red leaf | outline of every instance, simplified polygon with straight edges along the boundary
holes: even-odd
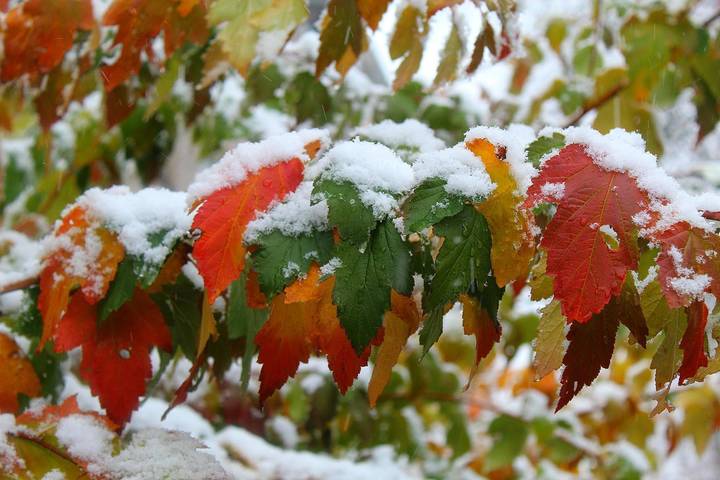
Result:
[[[564,148],[556,155],[547,161],[529,189],[527,204],[535,204],[542,201],[558,203],[557,211],[544,232],[541,245],[548,252],[547,273],[554,278],[554,293],[562,305],[563,313],[570,321],[587,322],[594,313],[600,312],[610,299],[620,293],[627,271],[636,268],[638,257],[636,243],[632,233],[635,227],[631,218],[647,204],[647,195],[639,189],[634,179],[625,173],[604,170],[594,163],[583,145],[573,144]],[[564,195],[558,200],[552,194],[553,189],[542,190],[545,184],[564,184]],[[603,231],[610,230],[615,233],[617,245],[612,245]]]
[[[660,267],[659,276],[663,292],[671,309],[689,305],[692,300],[700,297],[703,292],[697,291],[692,294],[688,286],[697,282],[699,275],[707,275],[709,281],[704,291],[708,291],[720,299],[720,237],[696,227],[692,227],[685,222],[681,222],[658,234],[654,234],[654,239],[661,244],[661,252],[657,259],[657,263]]]
[[[194,246],[193,255],[197,262],[198,269],[204,280],[209,302],[213,303],[219,294],[227,288],[231,282],[238,278],[243,269],[246,250],[243,244],[243,236],[247,224],[255,218],[259,212],[266,210],[273,201],[281,200],[289,193],[295,190],[302,180],[304,167],[300,159],[294,158],[275,165],[262,168],[256,172],[248,175],[243,182],[235,186],[218,190],[207,197],[194,218],[193,228],[202,231]]]
[[[152,371],[149,353],[153,345],[168,351],[172,348],[171,337],[160,310],[144,291],[137,289],[132,299],[110,315],[98,328],[96,307],[88,303],[83,295],[73,294],[68,310],[58,325],[55,349],[59,352],[64,352],[81,345],[83,353],[80,368],[80,376],[89,383],[92,393],[99,397],[101,404],[113,422],[122,425],[129,420],[131,413],[139,405],[139,397],[145,393],[146,381],[151,377]]]
[[[116,62],[101,68],[106,90],[111,90],[138,72],[141,64],[141,55],[144,51],[152,59],[153,53],[151,45],[160,32],[163,32],[165,56],[169,57],[174,51],[186,41],[198,44],[203,43],[209,34],[205,18],[205,2],[191,2],[159,0],[115,0],[105,13],[102,23],[106,26],[117,26],[118,30],[113,42],[113,46],[122,45],[122,52]]]
[[[679,383],[682,384],[685,380],[694,376],[700,367],[704,367],[708,365],[708,358],[704,350],[705,338],[705,329],[708,317],[708,310],[704,302],[700,301],[695,301],[687,308],[688,324],[680,344],[683,351],[683,359],[679,371]]]
[[[61,63],[65,54],[72,46],[76,30],[91,30],[94,25],[91,0],[29,0],[19,3],[9,11],[5,19],[6,25],[4,36],[4,55],[0,76],[3,82],[12,80],[27,73],[32,75],[46,73]]]
[[[561,387],[556,412],[564,406],[586,385],[590,385],[599,373],[601,368],[609,367],[614,348],[615,338],[618,327],[618,317],[611,311],[605,309],[601,313],[594,315],[587,323],[573,322],[567,336],[569,343],[568,348],[563,358],[564,368],[561,379]]]
[[[501,334],[501,326],[490,315],[488,311],[484,308],[477,299],[467,295],[460,295],[463,306],[463,326],[465,335],[474,335],[476,340],[476,356],[475,363],[477,364],[489,354],[495,344],[500,340]]]

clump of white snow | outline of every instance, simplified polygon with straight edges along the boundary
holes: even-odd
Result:
[[[325,130],[317,129],[307,129],[270,137],[260,142],[248,142],[240,143],[234,148],[229,151],[216,163],[199,173],[195,180],[188,188],[188,201],[192,203],[220,189],[236,185],[244,180],[248,175],[264,167],[271,166],[296,157],[306,163],[309,159],[304,146],[318,140],[325,149],[330,143],[329,133]]]
[[[532,178],[537,172],[527,158],[526,148],[536,137],[534,131],[526,125],[512,124],[506,130],[496,127],[480,126],[470,129],[465,136],[466,143],[478,139],[485,139],[494,145],[496,149],[503,146],[506,150],[505,161],[509,164],[511,173],[518,185],[518,191],[523,194],[529,188]]]
[[[308,169],[308,177],[313,178],[320,175],[324,178],[342,182],[350,182],[358,188],[362,202],[373,210],[375,217],[381,217],[390,214],[398,205],[394,195],[403,194],[414,186],[414,176],[413,169],[400,158],[397,154],[384,145],[366,141],[354,140],[338,143],[332,148],[316,163]]]
[[[124,186],[115,186],[105,190],[97,188],[90,189],[81,196],[77,203],[83,206],[106,227],[115,232],[128,253],[142,257],[149,263],[159,264],[166,258],[175,242],[191,227],[192,219],[186,210],[186,194],[181,192],[174,192],[160,188],[147,188],[134,193]],[[149,237],[154,234],[163,234],[162,239],[154,246]]]
[[[409,119],[399,123],[394,122],[391,120],[385,120],[379,123],[359,128],[355,131],[355,135],[359,135],[373,141],[380,142],[390,147],[399,149],[406,148],[417,150],[419,152],[426,152],[443,149],[445,146],[444,142],[436,137],[432,129],[420,122],[414,119]]]
[[[317,230],[324,230],[327,226],[328,208],[326,200],[322,200],[315,203],[311,203],[313,184],[309,181],[303,181],[295,191],[287,196],[283,202],[277,202],[248,224],[244,237],[245,241],[250,244],[256,241],[260,235],[264,234],[276,229],[288,236],[297,236]]]
[[[41,267],[42,247],[41,242],[37,242],[16,231],[8,230],[0,232],[0,248],[8,252],[0,257],[0,287],[8,285],[18,281],[36,276],[39,272]]]
[[[485,196],[492,192],[495,187],[481,161],[462,144],[458,144],[454,147],[419,155],[413,166],[417,182],[419,183],[431,178],[441,178],[447,181],[445,188],[448,193],[456,194],[475,199]]]

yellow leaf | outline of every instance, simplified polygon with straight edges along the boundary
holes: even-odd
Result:
[[[535,346],[535,354],[533,360],[533,366],[535,370],[535,376],[536,380],[544,377],[561,366],[564,353],[565,326],[566,320],[562,314],[561,305],[558,300],[554,300],[541,310],[541,316],[538,328],[537,338]]]
[[[540,255],[538,260],[532,268],[530,274],[530,278],[528,282],[531,289],[531,300],[537,301],[551,297],[553,294],[553,281],[552,277],[546,274],[547,262],[547,255],[544,250],[540,250]]]
[[[484,139],[475,139],[466,144],[467,148],[482,160],[492,181],[496,184],[496,188],[487,199],[475,205],[476,209],[484,215],[490,227],[492,239],[491,260],[493,270],[497,283],[501,287],[519,278],[527,278],[530,263],[535,253],[535,244],[532,232],[532,218],[530,212],[521,206],[523,199],[517,191],[517,184],[511,173],[509,164],[497,156],[494,145]]]
[[[384,318],[384,334],[383,341],[379,348],[368,387],[368,395],[370,407],[375,407],[378,398],[385,388],[390,379],[393,366],[397,363],[400,354],[407,341],[408,337],[417,330],[420,320],[420,315],[412,298],[403,296],[392,290],[391,297],[391,311],[386,312]]]

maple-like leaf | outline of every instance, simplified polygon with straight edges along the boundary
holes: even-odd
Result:
[[[616,334],[619,323],[618,318],[611,312],[604,310],[585,322],[572,322],[567,338],[569,344],[563,359],[564,368],[561,379],[561,386],[556,412],[564,406],[586,385],[590,385],[599,373],[601,368],[609,367],[614,347]]]
[[[474,206],[482,213],[489,225],[492,238],[491,258],[493,273],[499,286],[504,286],[517,279],[527,277],[530,263],[535,253],[535,244],[532,232],[533,224],[531,214],[523,205],[523,197],[517,192],[518,186],[510,170],[510,165],[496,154],[497,150],[493,144],[484,139],[475,139],[466,144],[467,148],[481,159],[491,179],[496,187],[488,197]],[[507,261],[510,257],[514,261]]]
[[[692,227],[683,221],[661,232],[653,234],[653,239],[660,243],[661,251],[656,261],[660,268],[659,275],[661,285],[669,306],[675,308],[688,305],[705,290],[720,298],[720,236],[696,227]],[[687,285],[697,285],[700,281],[705,285],[689,289]]]
[[[94,23],[91,0],[29,0],[19,3],[6,14],[4,34],[4,56],[0,73],[0,78],[3,82],[15,79],[27,73],[32,75],[46,73],[61,63],[65,54],[72,46],[76,31],[93,29]]]
[[[708,365],[708,358],[705,352],[705,329],[708,318],[708,309],[704,302],[700,301],[694,301],[687,309],[687,327],[680,343],[683,353],[683,358],[679,370],[679,383],[682,384],[685,380],[694,376],[700,367],[704,367]]]
[[[382,342],[378,349],[368,387],[368,399],[371,407],[375,406],[378,398],[383,391],[390,379],[393,367],[397,362],[400,354],[410,335],[416,331],[419,325],[421,317],[414,300],[410,297],[398,294],[394,290],[391,295],[391,310],[385,313],[384,320],[384,333]]]
[[[258,349],[258,362],[263,365],[260,375],[260,399],[263,403],[269,396],[295,374],[300,363],[307,362],[311,353],[317,350],[322,351],[326,356],[336,384],[343,393],[347,390],[367,362],[370,351],[369,345],[360,356],[356,354],[337,316],[337,310],[331,299],[335,281],[334,276],[321,281],[318,264],[313,264],[305,278],[297,280],[287,287],[284,292],[274,297],[270,307],[270,316],[254,339]]]
[[[153,345],[170,352],[172,348],[171,335],[157,306],[144,291],[136,289],[133,298],[112,314],[99,327],[97,323],[97,307],[87,302],[84,296],[77,293],[73,295],[67,311],[58,325],[55,346],[55,350],[62,353],[82,345],[81,377],[88,382],[93,394],[98,396],[110,419],[123,426],[139,403],[139,399],[145,392],[147,380],[151,377],[152,369],[149,353]]]
[[[50,251],[39,279],[40,293],[38,300],[38,307],[43,318],[43,331],[39,346],[40,350],[54,333],[56,326],[68,304],[71,290],[78,287],[88,303],[94,304],[104,297],[120,263],[125,254],[124,248],[115,235],[92,221],[84,207],[75,206],[65,215],[53,234],[55,248]],[[82,259],[83,271],[77,271],[78,259]],[[96,251],[97,244],[101,246],[100,251]]]
[[[238,278],[244,267],[246,249],[243,244],[243,237],[247,224],[274,201],[278,201],[297,188],[303,177],[304,166],[300,159],[294,158],[275,165],[264,167],[249,175],[239,184],[216,191],[205,199],[194,218],[193,229],[200,229],[200,236],[193,247],[193,255],[197,262],[198,269],[204,280],[209,303],[213,303],[219,294]]]
[[[153,59],[152,43],[162,30],[165,55],[169,58],[172,53],[186,41],[198,44],[204,42],[209,33],[205,19],[205,2],[197,1],[191,2],[176,0],[114,0],[104,15],[102,22],[104,26],[117,26],[118,29],[113,41],[113,47],[122,45],[120,56],[114,63],[102,67],[102,75],[106,90],[112,90],[139,71],[141,64],[141,53],[146,52],[149,57]]]
[[[31,363],[22,353],[15,341],[8,334],[0,333],[0,363],[2,367],[0,374],[0,412],[15,413],[19,407],[18,400],[18,394],[22,394],[28,397],[34,397],[40,394],[40,383],[36,373]]]
[[[637,268],[638,256],[632,217],[647,205],[647,196],[628,174],[616,171],[607,171],[596,165],[583,145],[573,144],[564,148],[545,163],[539,175],[534,178],[528,193],[527,206],[543,201],[558,203],[557,211],[545,230],[541,243],[547,254],[547,273],[553,277],[555,297],[561,301],[564,315],[571,321],[587,322],[594,313],[599,313],[613,296],[619,295],[628,270]],[[558,198],[558,185],[562,185],[563,194]],[[543,187],[549,184],[554,188]]]

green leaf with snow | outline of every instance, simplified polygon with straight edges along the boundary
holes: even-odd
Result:
[[[541,136],[528,145],[527,150],[528,159],[535,167],[539,166],[541,158],[556,149],[561,149],[565,144],[565,137],[556,131],[552,136]]]
[[[313,195],[321,195],[326,199],[328,206],[328,216],[329,226],[337,228],[343,240],[347,240],[359,245],[368,240],[369,234],[376,222],[372,210],[362,202],[359,191],[356,186],[349,182],[337,182],[325,179],[320,179],[314,184]]]
[[[426,311],[441,307],[450,302],[455,302],[459,294],[467,292],[477,292],[483,289],[490,271],[490,260],[491,238],[488,224],[484,216],[471,206],[465,206],[461,212],[440,222],[435,227],[435,233],[445,239],[436,260],[436,272],[430,283],[428,293],[424,304]]]
[[[262,290],[269,298],[280,292],[290,283],[307,272],[313,260],[321,265],[325,264],[330,258],[333,247],[332,236],[330,232],[316,232],[295,236],[287,236],[279,231],[275,230],[260,236],[253,244],[259,247],[252,255],[252,261],[254,269],[258,274],[258,279]]]
[[[411,255],[408,245],[402,238],[391,221],[387,220],[378,224],[362,251],[354,244],[347,242],[340,243],[335,254],[342,263],[335,271],[336,281],[333,293],[333,301],[337,306],[339,319],[354,349],[358,352],[362,352],[375,336],[383,321],[384,312],[389,309],[391,289],[403,294],[409,294],[412,289],[412,281],[410,265]]]
[[[445,187],[447,182],[440,178],[432,178],[425,181],[416,188],[405,203],[405,224],[408,231],[413,232],[418,232],[437,223],[447,217],[455,215],[462,210],[464,202],[460,196],[448,193]]]

